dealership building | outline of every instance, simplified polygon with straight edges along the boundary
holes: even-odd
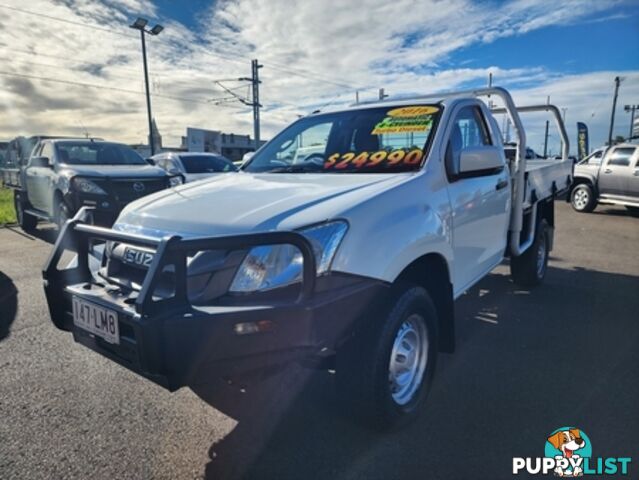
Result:
[[[219,131],[191,127],[187,127],[186,135],[181,137],[181,145],[178,147],[170,147],[162,145],[162,138],[154,119],[152,125],[152,131],[154,142],[156,152],[177,151],[200,152],[207,152],[221,154],[231,160],[236,161],[242,160],[243,156],[249,152],[255,151],[255,142],[249,135],[230,133],[226,133]],[[147,157],[150,156],[150,146],[143,144],[130,145],[143,156]],[[260,141],[260,146],[266,142]]]
[[[255,141],[248,135],[226,133],[219,131],[188,127],[186,135],[182,137],[182,142],[181,149],[191,152],[205,152],[218,153],[234,161],[241,160],[244,155],[255,150]],[[266,142],[261,141],[260,146]]]

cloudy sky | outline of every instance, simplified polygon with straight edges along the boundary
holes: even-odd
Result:
[[[181,2],[170,0],[0,0],[0,139],[39,133],[78,135],[88,132],[92,135],[127,142],[144,142],[147,132],[140,44],[138,33],[126,26],[140,14],[166,27],[160,35],[148,39],[153,111],[166,145],[178,145],[187,125],[239,133],[252,133],[252,111],[228,95],[215,80],[242,96],[249,92],[245,84],[235,79],[250,75],[250,60],[255,57],[265,66],[261,69],[262,137],[269,137],[295,118],[318,108],[327,109],[354,102],[356,90],[362,99],[374,99],[380,86],[393,97],[485,85],[490,71],[496,84],[512,89],[519,104],[544,103],[547,96],[565,112],[574,153],[576,121],[583,121],[590,127],[592,147],[607,140],[615,75],[622,77],[614,134],[627,135],[630,118],[622,106],[639,102],[639,0],[519,0],[504,1],[438,0],[193,0]],[[541,151],[543,140],[542,117],[528,119],[530,145]],[[551,149],[558,151],[557,137],[552,130]]]

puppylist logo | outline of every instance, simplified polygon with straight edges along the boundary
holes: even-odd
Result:
[[[592,446],[589,438],[582,430],[572,427],[562,427],[552,432],[546,439],[544,458],[517,457],[513,458],[513,468],[512,472],[515,476],[520,473],[547,475],[551,473],[559,477],[581,477],[585,475],[628,475],[631,458],[623,457],[592,458]]]

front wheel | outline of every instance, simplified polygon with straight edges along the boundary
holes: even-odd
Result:
[[[513,256],[510,260],[511,275],[515,283],[521,286],[530,287],[540,284],[546,275],[549,254],[550,236],[548,224],[545,220],[541,220],[538,224],[534,242],[524,253],[517,257]]]
[[[69,208],[64,201],[59,201],[56,212],[56,223],[59,231],[64,225],[71,216]]]
[[[587,184],[580,184],[572,190],[571,197],[571,203],[574,210],[581,213],[588,213],[593,211],[597,205],[597,200],[591,187]]]
[[[31,232],[36,229],[38,218],[30,214],[25,211],[26,206],[26,202],[18,191],[14,191],[14,206],[16,214],[16,218],[18,223],[22,229],[26,232]]]
[[[396,286],[385,313],[372,318],[360,336],[353,337],[337,354],[337,374],[338,390],[353,414],[368,425],[383,430],[391,429],[404,425],[416,416],[425,402],[432,381],[437,355],[437,313],[430,295],[424,288],[410,284]]]

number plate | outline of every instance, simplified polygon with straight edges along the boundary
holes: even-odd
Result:
[[[106,308],[101,307],[73,296],[72,303],[74,324],[80,328],[100,337],[112,344],[119,344],[119,329],[117,312]]]

